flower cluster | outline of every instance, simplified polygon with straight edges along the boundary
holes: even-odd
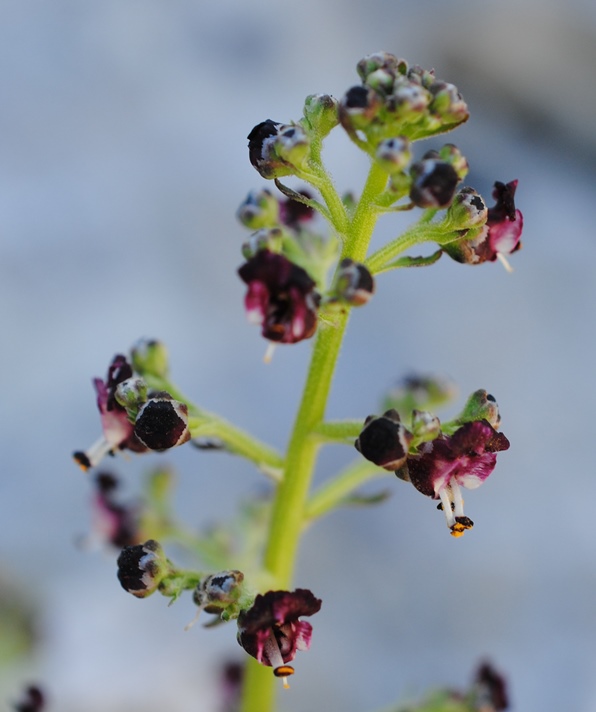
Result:
[[[475,489],[495,470],[497,452],[509,449],[509,440],[495,428],[501,423],[496,400],[483,389],[472,395],[462,413],[453,423],[442,426],[438,418],[429,412],[413,410],[411,431],[405,427],[397,411],[392,409],[380,416],[369,416],[355,444],[356,449],[366,458],[379,466],[396,473],[399,478],[412,484],[421,493],[439,501],[452,535],[458,537],[473,526],[473,521],[464,515],[461,488]]]
[[[145,381],[133,372],[133,368],[125,356],[118,353],[112,360],[105,381],[99,378],[93,380],[102,427],[102,436],[87,451],[76,451],[72,456],[84,471],[98,465],[105,456],[123,450],[141,453],[151,450],[161,451],[187,442],[190,438],[188,423],[188,409],[186,404],[176,401],[166,392],[149,390]]]
[[[262,664],[273,667],[275,676],[283,679],[285,687],[287,677],[295,672],[293,667],[287,664],[295,658],[297,651],[307,650],[310,646],[312,634],[312,626],[308,622],[300,620],[301,616],[310,616],[319,611],[321,607],[321,600],[315,597],[308,589],[298,589],[293,592],[283,591],[272,591],[257,595],[251,608],[241,612],[238,619],[238,643]]]

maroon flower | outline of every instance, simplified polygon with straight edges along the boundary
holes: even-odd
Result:
[[[271,591],[256,596],[253,606],[249,609],[241,611],[238,620],[238,642],[248,653],[264,665],[273,667],[275,676],[284,678],[284,686],[287,684],[285,678],[294,672],[293,667],[286,664],[293,660],[298,650],[307,650],[310,646],[312,631],[310,623],[299,620],[300,616],[309,616],[319,611],[321,606],[321,600],[316,598],[308,589],[298,589],[293,592],[283,591]]]
[[[119,484],[115,477],[107,473],[99,473],[95,479],[96,489],[93,504],[94,531],[102,540],[120,549],[140,543],[141,539],[138,529],[138,507],[121,505],[115,500],[114,496]]]
[[[479,237],[469,240],[464,239],[444,246],[444,250],[456,261],[469,264],[478,264],[499,259],[509,272],[511,269],[505,257],[520,249],[523,226],[523,216],[520,210],[516,209],[514,199],[518,181],[514,180],[506,184],[496,181],[492,195],[496,202],[494,206],[488,209],[488,215],[485,228]]]
[[[245,302],[248,318],[252,322],[260,325],[263,336],[273,342],[294,343],[311,337],[316,330],[317,320],[318,294],[314,291],[315,283],[305,270],[291,262],[285,256],[265,250],[260,251],[244,264],[238,271],[241,278],[248,286]]]
[[[398,412],[394,409],[390,409],[381,416],[368,416],[365,421],[363,429],[355,442],[356,449],[368,460],[381,467],[390,471],[394,471],[403,466],[406,461],[409,445],[412,439],[412,434],[402,425]]]
[[[29,685],[25,690],[20,700],[13,705],[15,712],[41,712],[45,706],[45,696],[41,688],[35,685]]]
[[[439,499],[452,535],[458,537],[474,525],[469,518],[464,516],[462,495],[460,487],[471,489],[478,487],[492,472],[496,464],[496,453],[509,448],[510,443],[504,434],[497,432],[485,419],[464,424],[451,436],[442,435],[434,440],[422,444],[419,449],[420,454],[408,457],[406,464],[397,474],[404,479],[409,479],[420,492],[435,499]]]
[[[109,367],[106,382],[96,377],[93,382],[97,395],[97,403],[100,414],[103,432],[103,436],[86,451],[78,451],[73,454],[75,460],[85,471],[95,466],[108,454],[112,454],[117,450],[127,449],[136,452],[144,452],[147,448],[134,436],[134,426],[129,420],[125,408],[116,401],[115,394],[118,384],[132,377],[133,373],[132,368],[124,356],[116,354]]]

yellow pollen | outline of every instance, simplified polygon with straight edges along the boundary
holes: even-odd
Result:
[[[287,677],[291,675],[295,672],[293,667],[289,665],[283,665],[274,669],[273,672],[276,677],[282,678],[283,687],[287,689],[290,687],[287,681]]]

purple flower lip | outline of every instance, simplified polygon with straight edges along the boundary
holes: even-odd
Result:
[[[93,379],[93,383],[97,396],[97,405],[99,409],[103,434],[87,451],[77,451],[72,455],[79,466],[85,471],[98,465],[105,456],[119,450],[127,449],[136,452],[144,452],[147,448],[139,442],[134,433],[134,426],[129,420],[125,408],[116,401],[115,394],[118,384],[132,377],[133,371],[131,366],[123,355],[115,355],[109,367],[106,382],[98,378]]]
[[[507,438],[501,433],[496,431],[485,419],[466,423],[451,436],[442,435],[434,440],[421,444],[418,455],[412,455],[407,458],[406,466],[409,479],[420,492],[435,499],[439,499],[452,535],[457,538],[473,526],[473,522],[464,515],[461,487],[473,489],[481,485],[495,468],[497,452],[508,449],[510,444]]]
[[[321,606],[321,600],[316,598],[308,589],[298,589],[293,592],[283,591],[272,591],[257,595],[252,607],[241,612],[238,618],[238,643],[262,664],[274,668],[274,674],[283,679],[284,686],[288,686],[286,678],[294,672],[293,666],[288,665],[294,658],[298,650],[307,650],[310,646],[312,631],[310,623],[300,620],[300,616],[309,616],[319,611]]]
[[[96,492],[93,501],[93,513],[94,525],[93,530],[101,540],[119,549],[139,543],[138,518],[138,509],[134,506],[126,506],[118,503],[114,497],[119,484],[118,480],[111,474],[103,472],[97,475],[95,480]]]
[[[289,261],[285,256],[264,249],[260,251],[238,269],[239,276],[248,286],[245,303],[248,319],[253,323],[260,325],[262,336],[271,341],[281,343],[294,343],[311,337],[316,330],[319,295],[314,291],[315,283],[305,270]]]

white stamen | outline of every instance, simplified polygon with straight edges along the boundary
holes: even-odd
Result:
[[[453,513],[455,518],[464,516],[464,512],[463,507],[464,504],[461,489],[458,483],[455,478],[451,478],[450,482],[450,486],[452,495],[452,499],[454,504],[454,511]]]
[[[191,629],[197,622],[199,618],[202,608],[199,607],[196,614],[192,620],[183,628],[185,632]]]
[[[288,689],[289,685],[287,681],[287,675],[278,675],[277,670],[281,668],[287,668],[293,672],[293,669],[285,664],[282,656],[274,633],[272,630],[264,646],[263,651],[274,670],[274,674],[281,679],[284,688]]]
[[[273,342],[269,342],[265,353],[263,359],[264,363],[268,364],[272,361],[273,354],[277,346],[277,343]]]
[[[113,447],[103,435],[85,452],[90,464],[91,469],[92,468],[99,464],[103,458],[109,454]]]
[[[455,523],[455,516],[452,510],[452,503],[449,494],[449,487],[443,487],[439,492],[440,497],[443,510],[446,517],[448,527],[451,528]]]
[[[505,269],[508,273],[512,273],[514,270],[513,268],[503,254],[499,252],[496,252],[497,259],[499,260]]]

